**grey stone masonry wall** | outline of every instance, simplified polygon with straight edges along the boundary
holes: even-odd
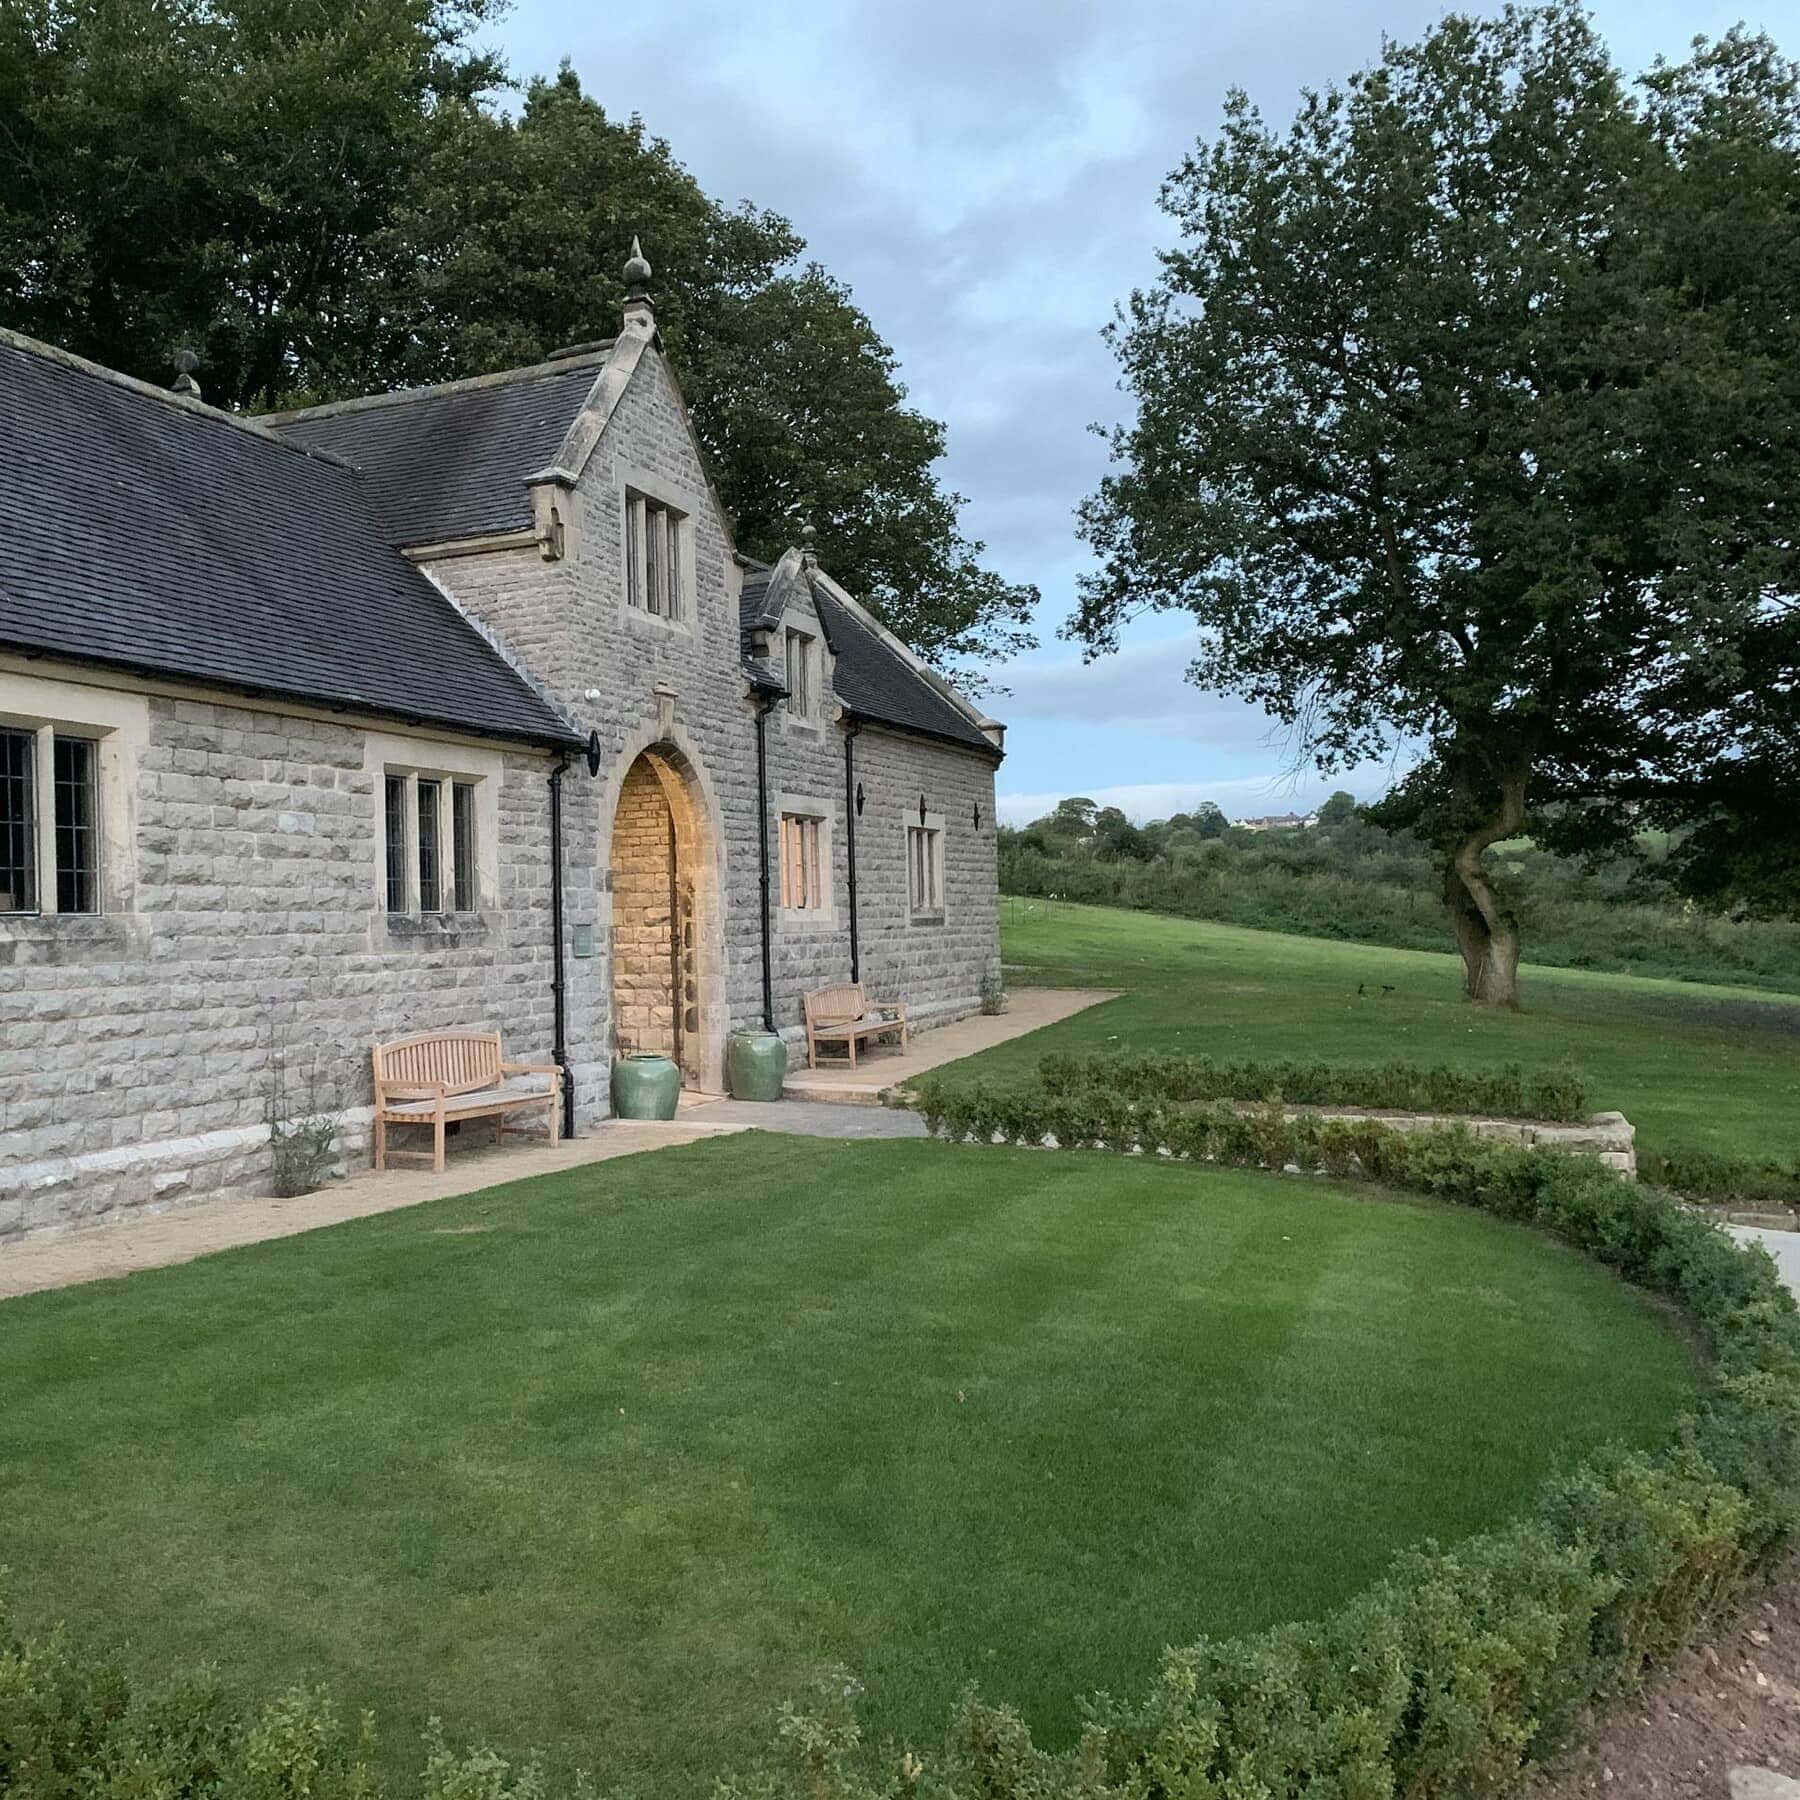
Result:
[[[117,870],[99,917],[0,919],[0,1239],[213,1193],[266,1190],[270,1154],[265,1113],[272,1011],[301,1084],[315,1058],[327,1099],[344,1109],[343,1154],[360,1159],[367,1141],[370,1041],[443,1026],[500,1029],[509,1055],[542,1061],[552,1049],[548,754],[268,710],[226,698],[129,695],[131,744],[122,802],[102,824],[117,841]],[[689,1085],[720,1088],[728,1032],[763,1022],[756,698],[742,668],[736,561],[675,387],[658,352],[646,345],[565,505],[564,555],[550,561],[535,543],[434,559],[426,572],[601,751],[598,777],[572,758],[563,781],[567,1041],[578,1127],[606,1114],[613,1047],[668,1048],[675,1019]],[[921,1025],[971,1012],[998,963],[992,757],[869,725],[853,743],[866,806],[855,822],[863,979],[875,998],[904,998]],[[818,909],[773,909],[774,1022],[796,1037],[805,991],[850,976],[845,736],[818,618],[802,593],[793,614],[819,641],[817,717],[769,716],[770,863],[779,876],[779,814],[789,804],[821,820],[830,878]],[[471,913],[389,918],[383,903],[383,770],[399,763],[422,776],[480,782],[484,854],[479,907]],[[682,609],[672,621],[628,605],[624,559],[628,493],[682,516]],[[922,799],[943,833],[943,905],[925,918],[907,906],[906,825]],[[680,961],[656,966],[669,944],[671,891]]]
[[[370,736],[358,728],[226,704],[150,697],[148,735],[132,774],[135,823],[130,911],[84,916],[0,919],[0,1238],[209,1194],[265,1188],[270,1160],[265,1116],[272,1022],[286,1040],[291,1085],[304,1100],[315,1064],[320,1099],[345,1113],[342,1149],[353,1157],[367,1141],[371,1040],[451,1025],[501,1029],[509,1055],[542,1059],[552,1044],[546,759],[530,752],[456,750],[429,739],[405,740],[423,767],[477,755],[494,782],[491,836],[498,841],[479,912],[390,920],[380,904],[381,770],[368,768]]]
[[[575,1060],[579,1120],[608,1111],[606,1045],[627,1041],[635,1027],[616,1020],[613,944],[620,907],[613,836],[631,825],[625,778],[639,752],[655,750],[690,804],[677,855],[684,894],[692,890],[700,1049],[684,1046],[684,1061],[706,1087],[720,1086],[726,1032],[762,1024],[756,705],[743,674],[733,551],[662,357],[646,351],[581,478],[566,560],[548,565],[532,547],[444,560],[433,576],[603,747],[598,781],[579,768],[569,777],[566,829],[569,921],[595,926],[596,957],[571,967],[570,1014],[592,1056]],[[856,826],[865,980],[872,991],[907,999],[924,1025],[976,1008],[983,978],[998,971],[998,913],[993,826],[994,761],[978,753],[869,727],[856,740],[868,804]],[[802,597],[790,621],[815,635],[820,652],[818,717],[801,721],[779,706],[767,719],[774,1021],[791,1038],[799,1032],[803,992],[850,976],[843,728],[831,690],[829,655],[816,614]],[[685,513],[689,538],[684,616],[672,623],[628,606],[624,578],[626,492],[642,493]],[[826,907],[810,917],[779,907],[779,822],[785,801],[825,819],[831,877]],[[940,920],[913,922],[906,905],[904,814],[923,790],[946,819],[946,904]]]
[[[867,800],[857,831],[863,979],[872,996],[903,999],[924,1022],[944,1021],[976,1010],[985,978],[999,979],[999,913],[994,806],[995,772],[991,761],[945,746],[869,727],[857,737],[854,755]],[[914,918],[909,907],[906,829],[918,820],[921,798],[928,818],[942,818],[945,901],[940,915]]]

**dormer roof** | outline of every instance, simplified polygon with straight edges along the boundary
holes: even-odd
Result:
[[[832,681],[837,697],[851,718],[893,727],[999,757],[998,729],[940,678],[924,668],[880,623],[822,570],[809,566],[801,551],[790,548],[774,566],[746,560],[740,599],[740,627],[747,661],[753,659],[755,638],[780,629],[790,595],[802,589],[809,595],[832,654]]]

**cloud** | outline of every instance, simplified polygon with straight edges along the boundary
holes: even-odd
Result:
[[[1291,116],[1301,88],[1338,81],[1379,54],[1383,33],[1416,37],[1442,12],[1442,0],[1274,0],[1252,7],[1159,0],[722,0],[669,0],[654,9],[571,9],[553,0],[520,0],[494,36],[519,74],[548,73],[567,54],[587,87],[618,117],[639,112],[712,194],[784,212],[894,345],[915,404],[948,424],[947,482],[970,499],[966,523],[1004,575],[1042,588],[1045,650],[1000,675],[1013,692],[1008,771],[1044,790],[1078,788],[1088,744],[1069,724],[1089,720],[1133,731],[1134,767],[1165,782],[1185,782],[1197,761],[1222,781],[1243,779],[1242,759],[1259,754],[1265,780],[1284,766],[1260,713],[1181,684],[1186,653],[1169,645],[1166,620],[1128,634],[1124,655],[1083,671],[1054,640],[1088,560],[1072,515],[1105,468],[1105,447],[1086,427],[1124,417],[1115,363],[1098,333],[1133,287],[1150,283],[1174,231],[1155,203],[1162,179],[1217,122],[1227,88],[1244,86],[1276,124]],[[1694,31],[1718,35],[1739,15],[1723,0],[1596,0],[1595,15],[1625,67],[1643,67],[1658,50],[1679,55]]]

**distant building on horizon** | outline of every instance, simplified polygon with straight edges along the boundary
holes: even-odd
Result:
[[[1277,830],[1309,829],[1317,825],[1319,818],[1318,811],[1304,815],[1288,813],[1241,819],[1232,822],[1237,828],[1258,832]]]

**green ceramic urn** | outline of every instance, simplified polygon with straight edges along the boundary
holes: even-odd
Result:
[[[730,1090],[735,1099],[750,1101],[775,1101],[781,1099],[787,1068],[787,1046],[778,1034],[766,1032],[740,1032],[732,1035],[728,1042],[727,1067]]]
[[[615,1117],[625,1119],[674,1119],[681,1087],[681,1072],[669,1057],[655,1054],[637,1054],[614,1060],[611,1078],[612,1111]]]

